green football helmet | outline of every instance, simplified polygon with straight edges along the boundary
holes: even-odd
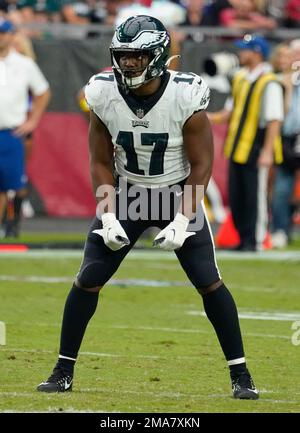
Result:
[[[117,28],[114,34],[110,48],[113,69],[118,83],[128,88],[137,88],[153,79],[163,75],[169,65],[170,37],[168,32],[162,23],[157,19],[153,17],[144,15],[137,15],[129,18]],[[132,72],[121,68],[119,61],[121,56],[130,52],[136,56],[141,55],[146,55],[150,58],[147,66],[142,66],[134,71],[135,73],[140,72],[140,75],[132,77]]]

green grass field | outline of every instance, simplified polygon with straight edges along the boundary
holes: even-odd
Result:
[[[292,345],[292,323],[300,319],[300,255],[295,260],[271,260],[220,258],[219,265],[223,278],[235,297],[241,316],[241,325],[248,364],[262,397],[257,401],[236,401],[232,399],[227,366],[209,320],[198,313],[203,312],[202,302],[196,291],[188,285],[185,275],[172,255],[135,253],[126,259],[111,283],[102,290],[97,311],[88,328],[81,350],[76,371],[73,393],[57,395],[46,395],[35,391],[36,385],[49,376],[57,357],[62,312],[66,296],[80,264],[81,256],[75,252],[69,255],[57,252],[35,254],[0,255],[0,320],[7,324],[7,345],[0,347],[0,411],[26,411],[167,412],[201,413],[205,412],[300,412],[300,345]]]

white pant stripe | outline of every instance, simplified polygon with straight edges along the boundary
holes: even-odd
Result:
[[[236,365],[238,364],[245,363],[245,359],[243,356],[242,358],[238,358],[233,360],[228,361],[228,366]]]
[[[61,355],[59,355],[59,358],[64,359],[73,360],[71,361],[76,361],[76,357],[75,359],[73,358]]]

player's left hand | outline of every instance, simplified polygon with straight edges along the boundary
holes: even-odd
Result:
[[[196,234],[195,232],[188,232],[186,231],[189,224],[189,219],[181,213],[177,213],[175,218],[166,228],[159,232],[159,233],[155,238],[153,242],[153,246],[157,246],[165,250],[170,251],[175,250],[181,248],[181,247],[187,238]]]
[[[117,251],[125,246],[130,244],[130,242],[125,231],[118,220],[116,219],[116,215],[113,213],[104,213],[101,218],[102,220],[103,228],[99,230],[97,229],[91,232],[97,234],[103,238],[105,245],[113,251]]]
[[[20,137],[25,136],[33,132],[37,125],[35,121],[32,119],[27,119],[26,121],[14,130],[14,134]]]

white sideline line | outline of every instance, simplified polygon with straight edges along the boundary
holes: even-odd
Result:
[[[143,391],[125,390],[127,391],[98,388],[85,388],[79,391],[82,392],[109,392],[122,394],[145,395],[149,395],[154,397],[173,398],[191,398],[196,399],[209,398],[213,399],[218,398],[230,398],[231,396],[230,391],[226,394],[191,394],[179,392],[171,392],[167,391],[163,392],[147,391]],[[268,401],[282,403],[280,402],[293,403],[298,404],[300,401],[290,400],[263,399],[258,402],[262,403]]]
[[[163,332],[178,333],[205,334],[209,334],[212,332],[201,329],[187,329],[177,328],[163,327],[141,326],[133,327],[125,325],[99,326],[93,324],[93,328],[98,329],[96,328],[105,329],[120,329],[138,331],[147,331],[151,332],[154,331]],[[289,336],[277,334],[268,334],[260,333],[244,332],[243,335],[251,337],[273,338],[280,339],[286,339],[290,340],[292,338]],[[33,326],[48,327],[46,328],[53,327],[61,327],[61,323],[50,323],[52,324],[44,323],[28,323],[24,322],[21,326]],[[7,322],[8,326],[14,325]],[[7,350],[6,348],[1,350]],[[51,352],[45,352],[48,353],[53,353]]]
[[[26,282],[43,283],[69,283],[75,280],[73,279],[75,278],[65,277],[58,277],[38,276],[30,276],[4,275],[0,275],[0,281]]]
[[[141,287],[139,286],[148,287],[194,287],[188,279],[181,281],[142,279],[135,278],[127,279],[115,279],[113,278],[106,283],[106,286],[120,286]],[[0,281],[20,282],[31,283],[40,283],[55,284],[66,283],[70,284],[74,281],[74,277],[55,276],[51,277],[47,276],[29,275],[0,275]],[[257,286],[240,286],[236,284],[231,284],[229,288],[248,292],[271,293],[276,292],[277,288],[261,288]],[[298,292],[298,287],[289,287],[288,291],[289,293],[294,290]]]
[[[128,286],[161,287],[165,287],[180,286],[178,287],[187,286],[192,286],[189,281],[176,281],[160,280],[138,279],[110,279],[105,285],[121,286],[119,285]],[[26,276],[0,275],[0,281],[8,281],[42,283],[48,283],[52,284],[61,283],[70,283],[74,281],[74,278],[66,277],[59,277],[37,276]]]
[[[201,329],[181,329],[175,328],[159,327],[141,326],[135,327],[131,327],[120,325],[114,325],[116,326],[112,326],[109,328],[122,329],[139,330],[152,331],[160,331],[176,333],[193,333],[210,334],[210,331],[206,331]],[[289,339],[290,341],[290,336],[271,334],[254,333],[248,332],[244,332],[243,335],[247,336],[272,338]]]
[[[300,261],[300,251],[274,251],[254,252],[245,253],[216,250],[217,259],[228,260],[236,260],[240,261],[249,260],[284,261],[285,260]],[[83,254],[82,250],[78,251],[70,250],[48,250],[42,249],[40,250],[30,250],[24,253],[16,252],[0,252],[0,259],[6,257],[42,259],[46,258],[59,260],[61,258],[81,258]],[[134,250],[129,253],[125,260],[155,260],[178,261],[174,253],[159,251],[138,250]]]
[[[187,333],[210,334],[210,332],[204,330],[168,328],[162,327],[147,327],[143,326],[139,327],[132,327],[120,325],[105,327],[111,329],[121,329],[147,331],[154,332],[152,331],[179,333]],[[146,355],[122,354],[116,354],[96,352],[84,351],[79,353],[80,356],[94,356],[108,358],[131,358],[154,359],[168,359],[168,356]],[[31,353],[52,354],[57,353],[49,350],[38,349],[34,349],[14,348],[6,347],[1,349],[1,351],[12,352]],[[271,334],[264,334],[258,333],[244,332],[244,336],[251,337],[255,337],[270,338],[290,340],[291,338],[290,336]],[[182,356],[177,356],[171,358],[173,359],[199,359],[199,356]],[[47,324],[43,324],[43,326],[48,326]]]
[[[128,358],[149,359],[168,359],[170,356],[147,355],[122,354],[101,353],[95,352],[85,351],[79,353],[79,356],[96,356],[102,358]],[[45,350],[30,349],[10,348],[2,348],[1,351],[16,352],[30,353],[34,353],[53,354],[53,351]],[[199,356],[182,356],[172,356],[172,359],[184,359],[182,360],[191,359],[199,359]]]
[[[275,312],[246,312],[248,311],[242,312],[240,311],[238,314],[240,319],[262,320],[277,321],[296,321],[300,320],[300,314],[298,313]],[[188,315],[206,317],[206,313],[202,311],[194,310],[190,311],[187,311],[186,314]]]
[[[151,331],[166,332],[174,333],[201,334],[209,334],[212,332],[201,329],[185,329],[179,328],[161,327],[143,326],[139,326],[133,327],[125,325],[120,325],[102,326],[93,325],[93,329],[120,329],[136,331],[146,331],[153,332]],[[289,336],[277,334],[268,334],[260,333],[244,332],[243,335],[251,337],[273,338],[280,339],[286,339],[290,340],[292,338]],[[21,326],[28,326],[51,327],[61,327],[61,323],[31,323],[23,322]],[[7,322],[8,326],[14,325]],[[202,317],[206,317],[204,314]]]

